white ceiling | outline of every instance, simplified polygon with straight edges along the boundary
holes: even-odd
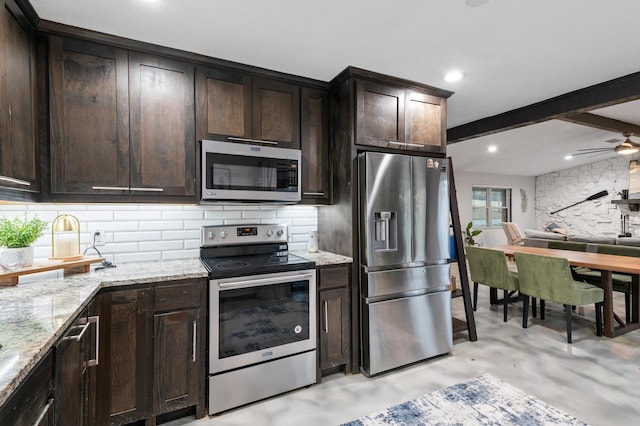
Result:
[[[636,0],[418,0],[258,0],[163,0],[153,3],[143,0],[30,0],[40,17],[44,19],[265,68],[328,81],[350,65],[435,86],[456,92],[448,101],[448,127],[453,127],[636,72],[640,70],[640,45],[637,41],[640,2]],[[601,146],[604,140],[622,136],[567,123],[553,121],[454,144],[449,147],[458,171],[464,163],[482,172],[536,175],[562,167],[564,154],[579,147]],[[505,160],[497,161],[495,157],[487,163],[468,153],[489,141],[504,147]],[[453,67],[462,70],[467,77],[459,83],[446,83],[441,77]],[[626,121],[640,123],[640,105],[625,108]],[[611,117],[624,120],[611,106]]]

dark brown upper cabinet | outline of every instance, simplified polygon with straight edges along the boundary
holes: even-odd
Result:
[[[361,145],[380,147],[392,149],[422,151],[438,153],[446,153],[446,102],[443,98],[415,90],[364,80],[355,80],[356,106],[355,143]]]
[[[51,194],[69,194],[130,197],[126,200],[145,200],[151,197],[195,197],[195,146],[193,68],[189,63],[131,52],[119,48],[74,39],[51,36],[49,40],[50,56],[50,142]]]
[[[7,198],[22,198],[21,193],[25,195],[24,199],[28,199],[32,193],[39,192],[38,151],[36,116],[36,89],[35,42],[33,30],[17,5],[11,1],[0,0],[0,175],[0,187],[9,189],[2,194],[12,194]]]
[[[302,168],[302,203],[321,204],[327,204],[331,202],[329,160],[328,93],[324,90],[307,88],[303,87],[301,93],[301,140]]]
[[[356,81],[356,104],[357,108],[356,121],[356,143],[364,145],[398,148],[405,143],[405,89],[390,87],[367,81]]]
[[[249,76],[243,73],[202,67],[198,69],[196,80],[196,104],[197,140],[207,139],[224,140],[232,142],[261,144],[300,149],[300,86],[270,79]]]
[[[195,196],[195,146],[194,87],[194,69],[192,65],[184,62],[135,53],[130,53],[129,58],[130,128],[131,192],[139,194],[150,193],[173,196]]]

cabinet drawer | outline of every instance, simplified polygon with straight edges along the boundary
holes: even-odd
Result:
[[[319,274],[318,289],[325,289],[343,287],[347,287],[349,283],[349,266],[347,265],[341,266],[323,267],[318,269]]]
[[[201,286],[194,283],[186,283],[188,284],[183,284],[158,287],[155,289],[154,308],[156,311],[169,310],[200,306],[202,302]]]

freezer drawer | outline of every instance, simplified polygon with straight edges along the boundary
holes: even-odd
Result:
[[[388,298],[395,297],[407,292],[414,292],[420,290],[434,291],[445,290],[448,288],[450,281],[450,264],[442,264],[408,268],[394,269],[372,272],[366,272],[364,266],[361,271],[361,295],[366,298],[379,297],[384,297]]]
[[[452,333],[451,300],[450,290],[416,296],[389,300],[368,304],[363,300],[362,341],[362,368],[365,375],[373,375],[421,360],[450,352],[453,344]]]

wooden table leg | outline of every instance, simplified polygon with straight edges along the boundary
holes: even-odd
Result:
[[[640,304],[640,275],[634,274],[632,277],[632,296],[631,294],[632,299],[631,303],[632,317],[632,323],[636,323],[640,322],[640,316],[638,311]]]
[[[603,334],[610,338],[614,337],[615,330],[615,326],[613,306],[612,274],[611,271],[605,270],[601,270],[601,283],[604,291],[603,312]]]

